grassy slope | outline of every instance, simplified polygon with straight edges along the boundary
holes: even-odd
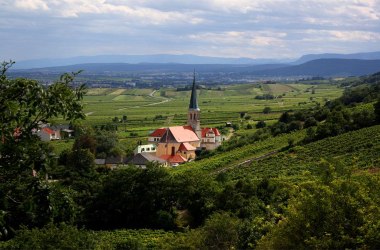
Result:
[[[334,137],[328,138],[302,146],[298,146],[294,148],[259,161],[252,162],[248,167],[239,168],[235,168],[225,173],[231,178],[236,179],[249,177],[250,178],[267,178],[286,177],[297,178],[304,173],[308,173],[315,174],[318,170],[318,163],[325,160],[340,162],[344,166],[352,166],[359,169],[376,168],[380,167],[380,125],[347,133]]]

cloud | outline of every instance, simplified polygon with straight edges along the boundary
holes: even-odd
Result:
[[[216,56],[289,57],[296,57],[303,54],[322,50],[326,52],[354,52],[380,50],[380,2],[376,0],[250,0],[204,0],[200,1],[180,0],[10,0],[0,0],[0,35],[7,38],[7,43],[0,48],[0,55],[16,58],[62,56],[73,56],[92,53],[97,54],[111,53],[115,54],[152,53],[199,53]]]
[[[34,10],[32,11],[39,10],[43,10],[45,11],[49,9],[48,5],[43,1],[41,0],[15,0],[14,3],[15,7],[18,8],[26,10]]]

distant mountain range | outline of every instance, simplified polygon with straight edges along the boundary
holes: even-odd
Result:
[[[74,57],[70,58],[52,59],[44,59],[20,61],[15,64],[13,68],[16,69],[25,69],[49,67],[65,66],[70,65],[78,64],[101,63],[127,63],[131,64],[148,63],[156,63],[173,64],[177,63],[182,64],[254,64],[266,64],[290,62],[291,60],[261,59],[243,58],[245,57],[236,58],[216,57],[202,56],[187,54],[181,55],[159,54],[154,55],[109,55],[87,56]]]
[[[324,77],[359,76],[372,74],[380,71],[380,60],[339,59],[318,59],[298,65],[280,64],[271,64],[255,65],[243,64],[239,65],[233,64],[192,64],[164,63],[142,63],[138,64],[120,63],[102,63],[80,64],[65,66],[41,68],[36,69],[12,70],[12,72],[30,72],[46,74],[53,73],[57,74],[65,72],[74,72],[80,70],[84,70],[84,74],[89,74],[93,75],[102,74],[129,73],[137,72],[140,73],[144,72],[149,73],[161,73],[190,72],[195,69],[200,73],[218,73],[218,72],[261,77],[289,77],[287,76],[300,77],[319,76]]]
[[[351,59],[372,60],[376,60],[380,59],[380,51],[378,52],[368,52],[364,53],[344,54],[334,54],[330,53],[320,54],[313,54],[305,55],[300,58],[293,63],[296,64],[301,64],[310,61],[320,59]]]
[[[344,76],[342,77],[353,76],[360,76],[372,74],[380,71],[380,60],[370,60],[348,59],[317,59],[299,65],[289,66],[279,68],[271,69],[267,69],[253,72],[253,74],[261,76],[283,76],[281,77],[290,76],[312,76],[333,77]]]
[[[95,75],[100,74],[127,73],[140,72],[138,73],[190,72],[194,70],[201,73],[228,73],[262,77],[280,77],[319,76],[323,77],[346,76],[358,76],[376,73],[380,71],[380,52],[370,52],[372,53],[340,54],[330,54],[306,55],[293,62],[282,63],[275,60],[267,59],[233,58],[227,58],[209,57],[190,55],[157,55],[135,56],[106,56],[80,57],[55,60],[37,60],[20,62],[15,64],[12,68],[12,72],[30,72],[48,74],[54,73],[71,72],[83,70],[85,74],[91,74]]]
[[[201,56],[188,54],[180,55],[161,54],[149,55],[109,55],[87,56],[74,57],[70,58],[50,59],[42,59],[22,61],[19,61],[11,68],[16,69],[26,69],[50,67],[65,66],[79,64],[102,63],[127,63],[131,64],[148,63],[180,64],[218,64],[241,65],[282,64],[291,64],[296,65],[305,63],[309,61],[320,59],[350,59],[373,60],[380,60],[380,52],[369,52],[365,53],[345,54],[312,54],[303,56],[297,60],[295,59],[255,59],[243,57],[237,58],[217,57]]]

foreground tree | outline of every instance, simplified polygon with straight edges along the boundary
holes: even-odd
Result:
[[[41,142],[34,132],[38,129],[39,122],[48,122],[51,118],[61,117],[69,121],[85,117],[82,108],[81,101],[83,97],[85,86],[73,87],[73,81],[76,73],[62,75],[58,82],[45,87],[34,80],[21,78],[9,79],[6,75],[7,70],[12,66],[13,62],[2,62],[0,69],[0,136],[1,140],[0,147],[0,238],[6,238],[22,224],[26,225],[43,226],[49,219],[51,205],[49,201],[49,186],[45,182],[46,170],[53,160],[52,154],[47,144]]]

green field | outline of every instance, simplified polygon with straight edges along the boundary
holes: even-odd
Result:
[[[284,111],[310,108],[319,104],[323,105],[328,100],[335,99],[341,95],[344,90],[336,85],[328,84],[313,85],[296,83],[292,84],[248,84],[224,85],[210,89],[198,89],[198,104],[201,110],[201,127],[225,127],[225,122],[231,122],[241,127],[237,133],[241,136],[255,132],[255,129],[246,130],[247,124],[255,125],[259,121],[264,121],[269,125],[275,122]],[[120,89],[92,88],[87,90],[83,103],[86,119],[81,122],[85,125],[96,126],[108,124],[118,125],[118,137],[129,153],[139,141],[145,142],[148,134],[155,129],[161,127],[186,124],[187,113],[190,96],[190,91],[179,91],[173,88],[164,88],[159,90],[149,89]],[[53,143],[56,153],[70,147],[71,143]],[[254,98],[265,94],[274,95],[275,99],[261,100]],[[113,122],[115,117],[121,120],[123,116],[127,116],[127,122]],[[267,114],[262,113],[265,107],[271,107],[271,112]],[[246,114],[244,119],[240,116],[242,112]],[[57,123],[63,122],[58,119]]]
[[[327,100],[340,96],[343,90],[333,85],[274,84],[242,84],[224,86],[216,90],[198,89],[198,100],[201,111],[201,120],[202,126],[223,126],[227,121],[234,122],[240,122],[240,112],[246,112],[252,122],[261,120],[270,121],[278,118],[281,112],[291,109],[293,110],[311,107],[319,103],[323,104]],[[186,120],[190,91],[178,91],[172,87],[155,91],[151,89],[90,89],[84,99],[86,118],[85,123],[92,125],[111,123],[113,118],[126,115],[129,121],[125,124],[120,124],[120,129],[137,132],[142,136],[152,129],[163,126],[184,124]],[[264,94],[273,94],[277,98],[270,100],[258,100],[254,97]],[[268,114],[263,114],[262,109],[267,106],[271,107],[272,112]],[[308,90],[312,88],[316,89],[314,94]],[[156,116],[162,116],[162,119],[155,119]],[[276,96],[281,94],[281,99]]]

